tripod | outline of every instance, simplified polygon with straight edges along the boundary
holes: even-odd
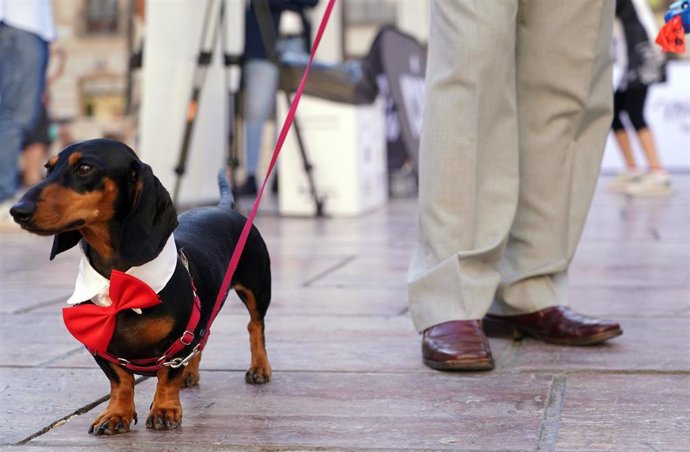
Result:
[[[236,125],[236,119],[239,109],[239,88],[237,83],[233,83],[231,71],[232,66],[240,67],[244,59],[239,55],[232,55],[228,52],[227,29],[225,14],[225,0],[209,0],[206,9],[199,52],[194,73],[192,90],[186,116],[184,133],[179,155],[178,163],[175,170],[177,176],[172,200],[177,204],[182,179],[184,175],[189,154],[189,148],[198,111],[199,100],[213,54],[214,46],[217,41],[219,31],[222,35],[221,46],[223,56],[230,120],[232,125],[228,137],[228,160],[233,180],[239,165]],[[285,77],[275,49],[275,36],[267,0],[250,0],[253,2],[262,36],[269,58],[278,68],[281,87],[286,88]],[[296,119],[293,125],[310,188],[310,192],[314,201],[316,216],[323,216],[323,203],[317,192],[312,173],[313,167],[308,158],[298,123]],[[288,92],[284,91],[287,97],[288,105],[291,105],[291,98]],[[236,187],[234,179],[231,186]],[[268,31],[263,30],[268,26]]]

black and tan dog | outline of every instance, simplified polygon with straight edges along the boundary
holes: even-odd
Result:
[[[137,313],[131,309],[117,313],[115,330],[106,352],[126,361],[159,356],[184,333],[193,305],[193,280],[201,302],[201,317],[192,342],[177,356],[188,356],[204,334],[231,255],[246,219],[232,209],[232,196],[226,183],[220,177],[221,200],[218,206],[194,209],[177,216],[169,195],[147,165],[141,162],[130,148],[116,141],[99,139],[71,145],[47,162],[48,173],[45,180],[29,190],[11,210],[13,217],[25,230],[40,235],[55,235],[51,259],[59,253],[80,244],[86,260],[101,275],[108,278],[113,270],[124,272],[132,268],[145,266],[159,256],[166,245],[173,242],[186,258],[173,253],[170,278],[158,294],[161,303]],[[250,313],[249,329],[251,353],[251,366],[246,375],[246,382],[257,384],[269,382],[272,373],[264,345],[264,318],[270,302],[271,284],[269,254],[257,229],[253,227],[231,283]],[[157,371],[157,387],[146,423],[147,428],[172,429],[180,425],[182,417],[179,388],[198,384],[200,353],[185,367],[165,367]],[[111,382],[110,405],[94,421],[89,432],[97,435],[129,432],[131,421],[137,421],[134,400],[134,376],[132,372],[99,356],[94,357]]]

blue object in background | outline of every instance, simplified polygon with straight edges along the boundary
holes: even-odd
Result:
[[[664,18],[665,22],[668,22],[676,16],[680,15],[684,30],[686,34],[690,33],[690,0],[680,0],[671,4],[668,11],[665,13]]]

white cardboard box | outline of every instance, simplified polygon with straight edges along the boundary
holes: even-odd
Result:
[[[313,174],[318,195],[324,200],[323,213],[329,216],[349,216],[358,215],[383,205],[387,199],[387,171],[384,104],[382,98],[369,105],[347,105],[303,95],[297,110],[297,116],[309,161],[313,166]],[[316,210],[303,164],[293,126],[287,137],[278,162],[279,174],[279,210],[281,214],[314,216]],[[284,97],[281,92],[278,101],[278,119],[280,124],[288,111]]]

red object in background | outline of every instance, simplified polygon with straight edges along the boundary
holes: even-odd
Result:
[[[68,330],[77,340],[91,350],[101,353],[105,353],[112,337],[116,324],[116,316],[120,311],[138,308],[143,309],[157,305],[160,301],[155,291],[144,282],[128,274],[113,270],[110,279],[109,297],[112,301],[111,305],[106,307],[93,304],[81,304],[63,309],[63,319]]]
[[[660,30],[655,42],[666,52],[680,53],[684,53],[686,49],[685,44],[685,34],[684,29],[680,15],[678,15],[665,24]]]

